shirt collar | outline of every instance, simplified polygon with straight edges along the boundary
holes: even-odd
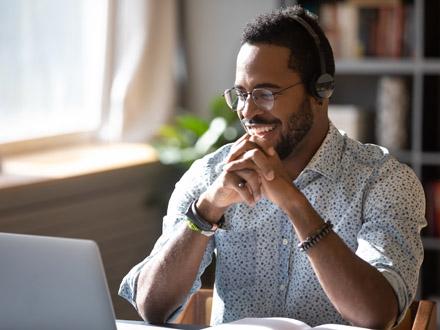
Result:
[[[329,130],[323,142],[301,174],[307,171],[312,171],[320,174],[333,180],[338,178],[340,167],[346,135],[342,135],[336,127],[329,121]]]

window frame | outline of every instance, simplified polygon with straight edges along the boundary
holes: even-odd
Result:
[[[103,51],[103,59],[101,92],[99,96],[98,106],[101,116],[100,124],[95,129],[86,131],[78,128],[79,131],[48,135],[43,135],[38,137],[26,138],[14,141],[0,141],[0,173],[1,171],[1,159],[6,157],[24,154],[43,152],[48,150],[87,144],[99,144],[104,140],[100,136],[102,130],[108,117],[109,109],[108,109],[111,84],[111,65],[113,58],[112,49],[114,38],[115,0],[104,0],[106,9],[106,16],[104,19],[105,25],[103,28],[104,32]]]

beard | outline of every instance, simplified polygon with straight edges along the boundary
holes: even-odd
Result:
[[[281,138],[275,149],[278,154],[279,158],[282,160],[286,158],[295,151],[295,149],[298,145],[304,138],[313,126],[314,116],[311,108],[310,101],[305,97],[302,103],[301,103],[299,111],[291,115],[288,120],[286,133],[282,133]]]

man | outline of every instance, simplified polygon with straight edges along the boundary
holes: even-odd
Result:
[[[143,318],[152,322],[163,322],[175,316],[190,295],[200,287],[200,275],[210,262],[214,250],[217,258],[212,324],[221,323],[247,317],[286,317],[299,319],[313,326],[324,323],[340,323],[372,328],[387,328],[399,321],[415,295],[419,268],[423,258],[420,231],[425,224],[424,216],[425,210],[423,190],[414,173],[378,146],[361,144],[340,133],[329,121],[327,113],[328,99],[333,90],[334,61],[330,45],[312,14],[296,6],[260,16],[245,28],[237,61],[235,86],[225,92],[226,101],[238,114],[247,132],[235,143],[224,147],[196,162],[177,184],[164,219],[163,233],[149,257],[131,270],[121,285],[120,294],[131,301]]]

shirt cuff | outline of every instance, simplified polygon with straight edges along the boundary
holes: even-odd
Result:
[[[136,272],[131,272],[125,276],[121,283],[118,293],[118,295],[125,299],[130,303],[131,303],[138,313],[139,313],[136,302],[137,288],[137,284],[138,278],[140,274],[140,269],[136,269]]]
[[[410,304],[407,291],[406,286],[402,278],[394,271],[390,269],[386,268],[379,268],[378,270],[387,280],[390,284],[394,291],[398,301],[399,314],[396,323],[397,325],[403,319]]]

